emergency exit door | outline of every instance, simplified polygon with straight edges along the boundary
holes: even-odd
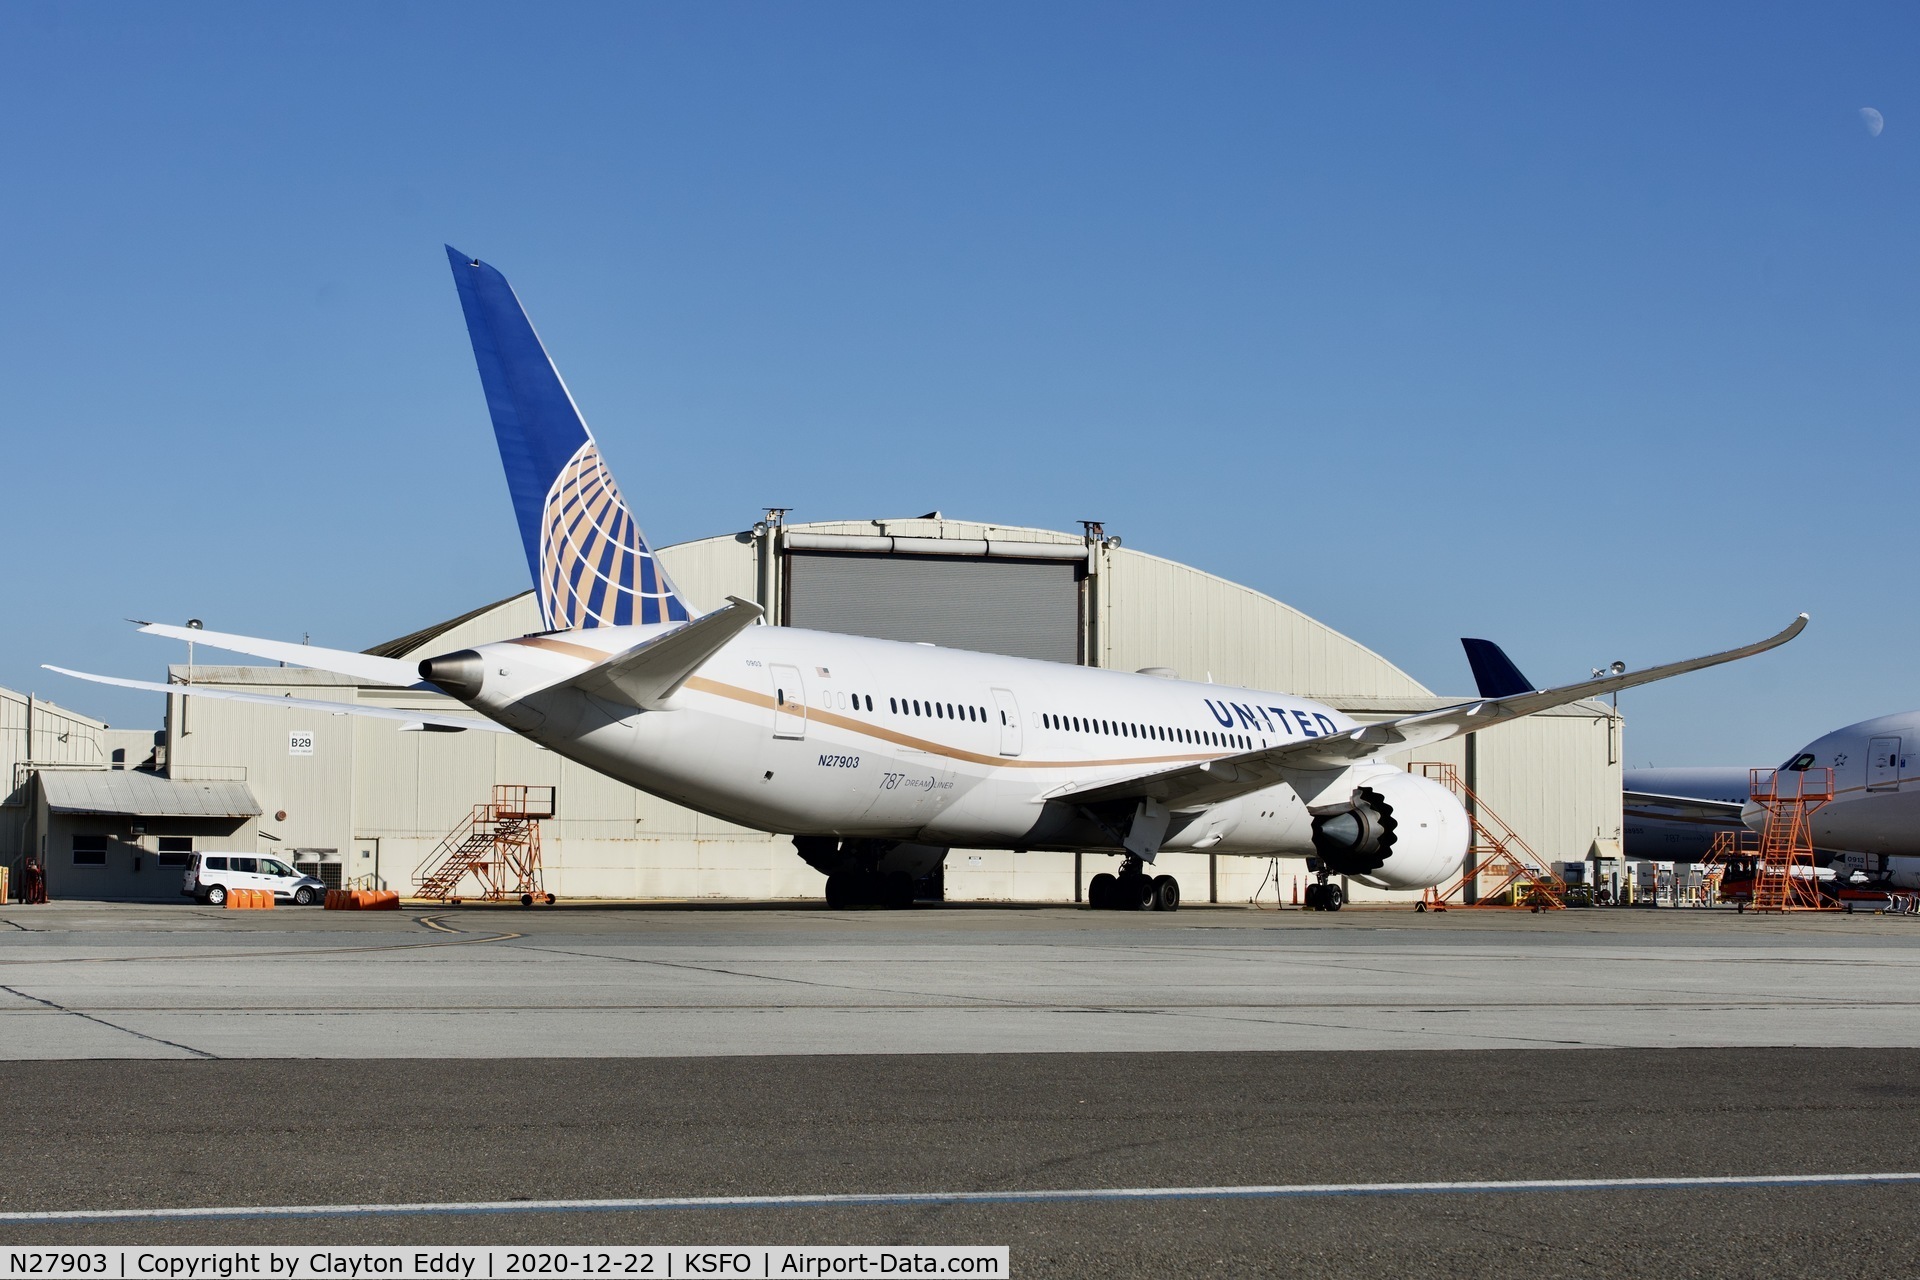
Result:
[[[1869,747],[1867,769],[1867,790],[1888,790],[1897,789],[1900,776],[1900,756],[1902,739],[1897,736],[1872,737]]]
[[[999,753],[1004,756],[1019,756],[1022,749],[1022,730],[1018,705],[1011,691],[995,688],[992,692],[998,716],[1000,729],[1000,744]]]
[[[806,693],[801,672],[797,667],[771,663],[769,669],[773,686],[774,704],[774,738],[803,739],[805,735],[807,715]]]

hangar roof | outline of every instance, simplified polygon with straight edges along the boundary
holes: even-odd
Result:
[[[125,770],[44,770],[38,776],[49,807],[53,812],[107,814],[158,817],[253,817],[263,812],[245,783],[229,781],[209,782],[178,781],[139,771]]]
[[[1343,705],[1346,699],[1430,698],[1430,691],[1379,653],[1277,599],[1189,566],[1114,544],[1104,548],[1099,565],[1109,585],[1099,593],[1097,665],[1128,671],[1151,665],[1173,668],[1185,678],[1285,690]],[[742,531],[661,547],[656,554],[694,608],[709,608],[729,595],[756,598],[754,538]],[[959,520],[931,515],[903,519],[826,521],[786,524],[786,533],[839,535],[1085,546],[1081,533]],[[531,592],[525,592],[369,650],[387,656],[407,658],[535,632],[544,628]]]

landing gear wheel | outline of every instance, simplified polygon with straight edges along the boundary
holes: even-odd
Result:
[[[1118,893],[1118,882],[1116,877],[1110,873],[1103,872],[1094,876],[1089,883],[1087,891],[1087,903],[1092,910],[1110,910],[1114,908]]]
[[[1339,911],[1344,904],[1344,896],[1339,886],[1332,884],[1322,885],[1323,895],[1323,909],[1329,911]]]
[[[1129,878],[1127,882],[1123,882],[1124,904],[1129,909],[1144,911],[1152,911],[1157,908],[1158,894],[1154,881],[1150,878],[1142,875]]]
[[[1162,875],[1154,878],[1153,883],[1155,894],[1155,909],[1165,912],[1173,912],[1179,909],[1181,897],[1179,884],[1175,878],[1169,875]]]
[[[828,876],[825,888],[826,903],[830,909],[839,910],[857,905],[859,900],[857,878],[857,874],[846,872],[836,872]]]
[[[293,893],[293,902],[300,906],[310,906],[315,900],[315,894],[311,887],[302,886]]]
[[[894,872],[878,877],[878,892],[876,896],[883,907],[896,910],[912,908],[914,895],[912,878],[903,872]]]
[[[227,898],[227,890],[223,886],[213,885],[206,891],[205,900],[210,906],[224,906]]]
[[[1303,898],[1303,904],[1304,909],[1317,911],[1323,909],[1323,903],[1325,886],[1318,883],[1310,883],[1306,888]]]

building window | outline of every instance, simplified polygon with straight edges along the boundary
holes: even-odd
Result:
[[[108,837],[104,835],[87,835],[75,834],[72,838],[72,863],[77,866],[105,866],[106,856]]]
[[[186,867],[193,849],[193,841],[191,837],[163,836],[157,838],[157,849],[156,866],[166,868]]]

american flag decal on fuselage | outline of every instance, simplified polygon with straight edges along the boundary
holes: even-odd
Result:
[[[546,627],[557,630],[684,621],[690,616],[652,553],[589,437],[555,479],[547,497],[541,531],[539,599]]]

